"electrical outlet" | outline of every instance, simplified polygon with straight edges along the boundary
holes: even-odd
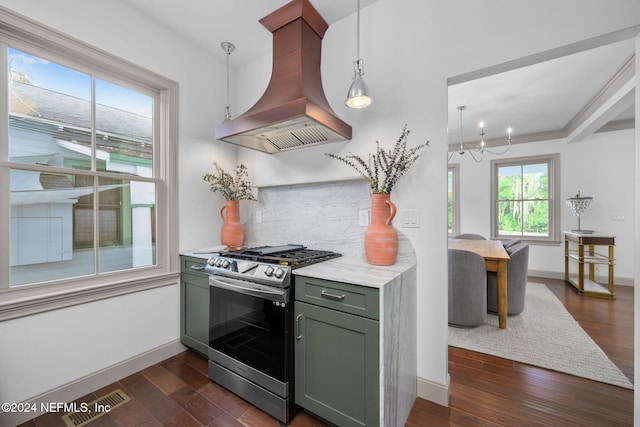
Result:
[[[611,221],[625,221],[625,216],[622,214],[613,214],[615,215],[611,215]]]
[[[255,223],[262,223],[262,213],[261,209],[257,209],[255,212]]]
[[[365,227],[369,225],[369,212],[368,208],[363,210],[359,210],[359,226],[365,226]]]

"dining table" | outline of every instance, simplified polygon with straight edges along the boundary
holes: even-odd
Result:
[[[497,272],[497,288],[498,314],[499,328],[503,329],[507,329],[507,314],[508,310],[507,289],[507,263],[511,259],[500,240],[485,240],[463,239],[449,238],[448,243],[448,248],[465,250],[476,253],[484,258],[486,267],[486,271]]]

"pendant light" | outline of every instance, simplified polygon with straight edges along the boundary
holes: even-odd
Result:
[[[360,0],[357,0],[357,59],[354,63],[354,74],[353,81],[349,89],[345,104],[350,108],[358,109],[369,106],[373,101],[371,97],[367,86],[362,77],[364,74],[363,65],[363,61],[360,55]]]
[[[222,49],[226,52],[226,74],[227,72],[226,81],[226,96],[225,117],[223,123],[229,121],[231,118],[230,110],[229,93],[229,84],[230,86],[229,79],[230,81],[229,74],[229,60],[230,54],[234,51],[235,47],[232,43],[228,42],[222,42],[221,45]]]

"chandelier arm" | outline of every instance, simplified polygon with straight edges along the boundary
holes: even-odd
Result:
[[[466,151],[468,151],[475,162],[478,163],[482,161],[483,155],[482,151],[480,150],[474,149],[470,149]],[[479,153],[479,157],[478,159],[474,153],[474,151],[478,152]]]
[[[487,148],[484,148],[484,151],[494,155],[501,155],[506,153],[510,149],[511,145],[511,139],[508,139],[508,143],[507,148],[500,152],[496,152],[491,150]]]

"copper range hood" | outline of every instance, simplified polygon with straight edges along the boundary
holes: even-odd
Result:
[[[308,0],[294,0],[258,21],[273,34],[273,62],[271,79],[267,88],[262,96],[253,107],[237,118],[220,124],[215,130],[215,139],[221,140],[260,151],[271,153],[325,143],[351,139],[352,133],[351,126],[338,118],[329,105],[324,93],[321,80],[321,41],[329,26]]]

